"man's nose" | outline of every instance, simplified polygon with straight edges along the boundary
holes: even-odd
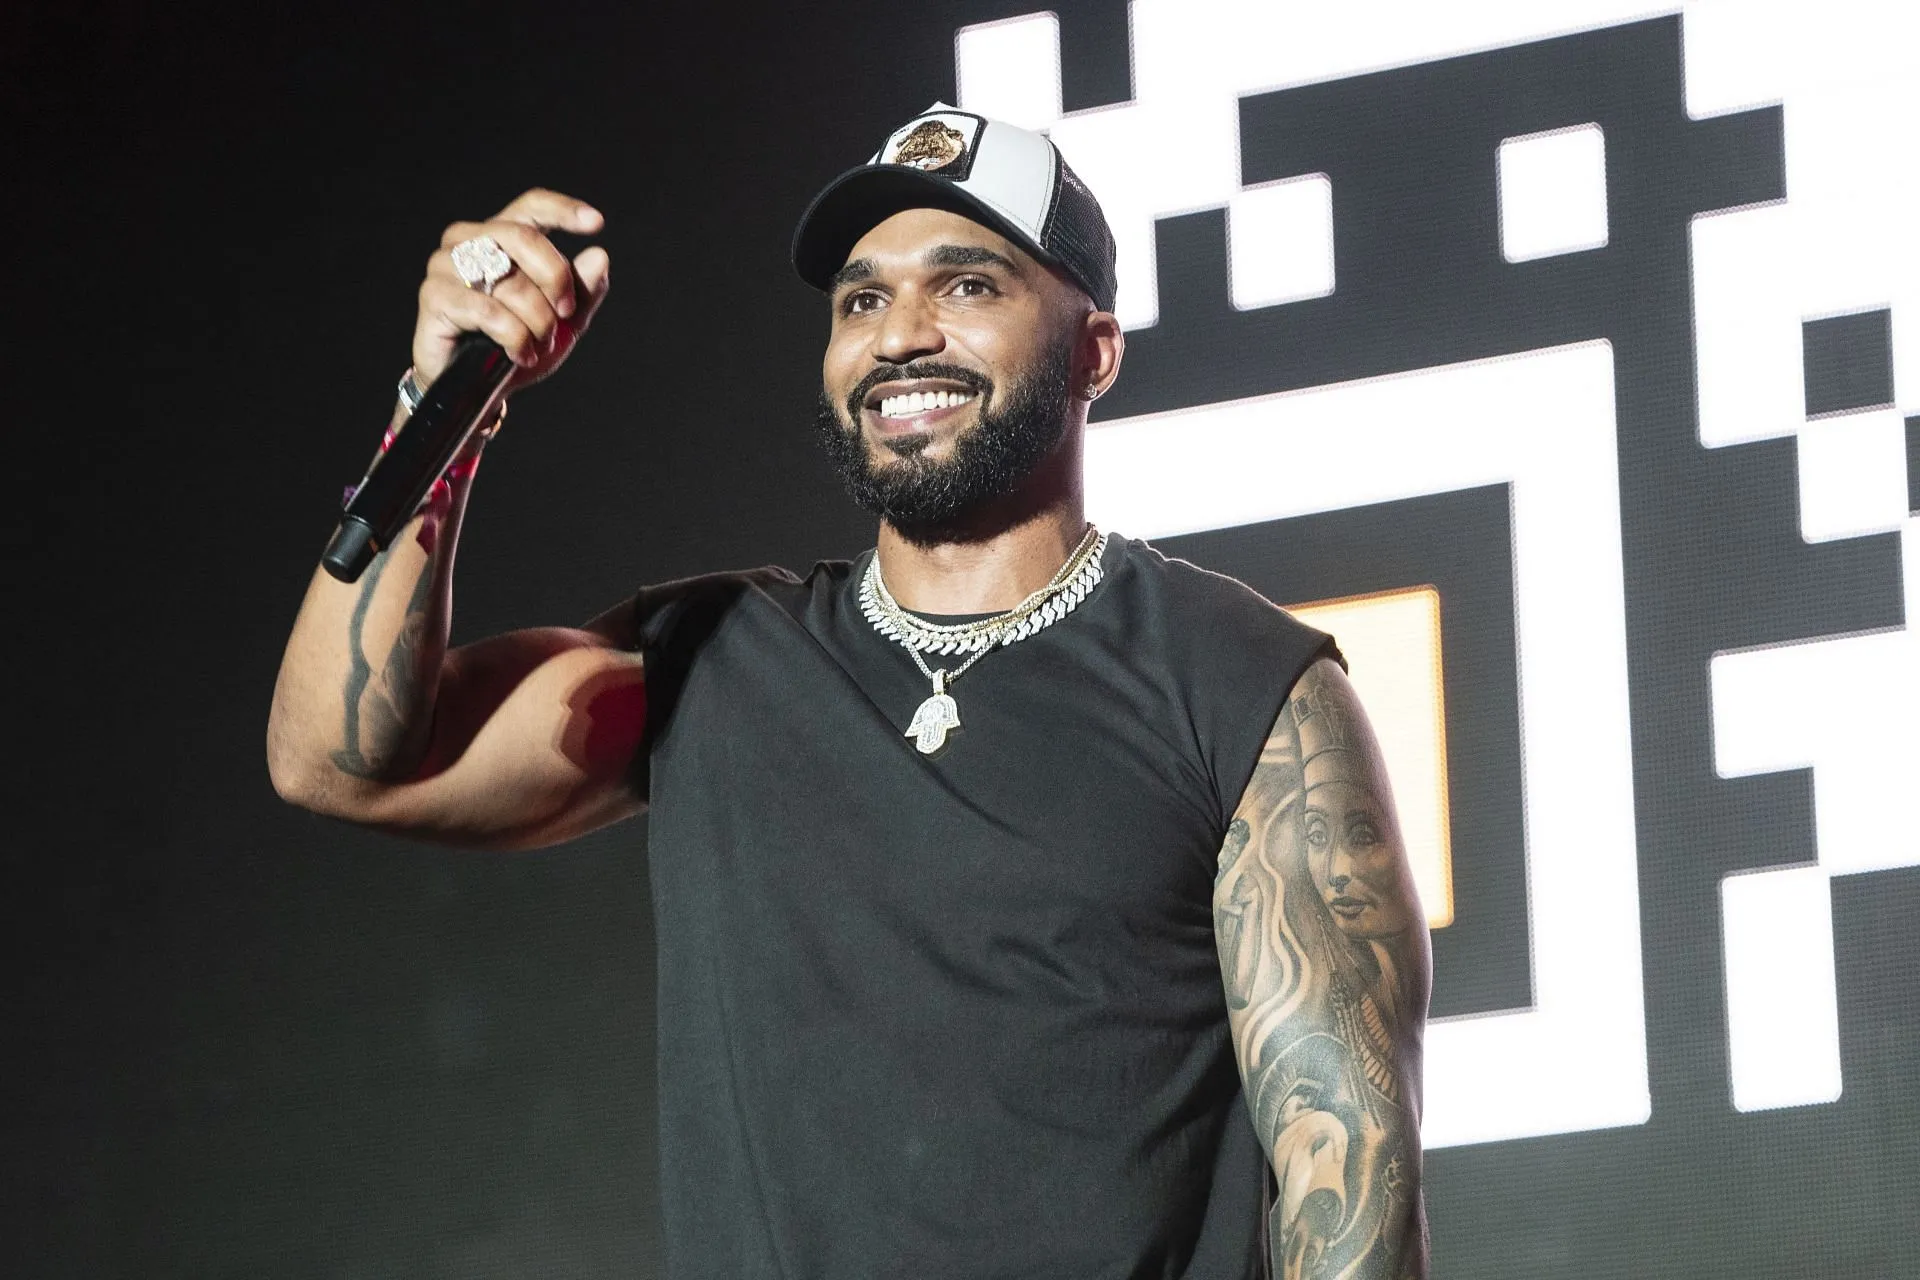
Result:
[[[938,326],[931,304],[915,290],[903,290],[889,305],[876,335],[874,353],[876,359],[893,364],[903,364],[940,352],[944,347],[944,335]]]

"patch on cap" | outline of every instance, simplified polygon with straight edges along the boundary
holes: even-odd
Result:
[[[965,181],[972,166],[975,149],[984,120],[980,117],[958,112],[941,112],[916,119],[894,133],[876,157],[874,163],[907,166],[957,181]]]

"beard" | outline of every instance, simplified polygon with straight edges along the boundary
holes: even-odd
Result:
[[[1010,389],[1002,406],[988,407],[994,384],[972,370],[927,360],[876,369],[847,397],[845,418],[823,391],[816,412],[817,436],[855,503],[883,520],[908,540],[924,545],[963,538],[969,515],[1014,495],[1058,446],[1065,433],[1071,397],[1072,334],[1054,340]],[[928,437],[916,434],[886,444],[894,459],[876,464],[858,423],[868,393],[883,382],[935,377],[961,383],[973,389],[978,421],[956,437],[950,457],[941,462],[926,457]]]

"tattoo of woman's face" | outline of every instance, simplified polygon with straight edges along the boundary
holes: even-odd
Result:
[[[1334,922],[1347,936],[1357,939],[1376,939],[1404,933],[1413,923],[1398,871],[1397,850],[1385,811],[1369,788],[1350,781],[1330,781],[1310,788],[1305,802],[1304,837],[1310,874]]]

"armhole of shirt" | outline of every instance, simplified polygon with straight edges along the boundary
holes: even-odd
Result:
[[[1266,697],[1262,698],[1264,718],[1259,720],[1251,748],[1235,775],[1219,778],[1223,785],[1218,798],[1222,830],[1231,823],[1258,766],[1263,750],[1290,698],[1292,690],[1318,660],[1328,658],[1338,663],[1344,672],[1347,663],[1334,637],[1311,628],[1287,615],[1288,620],[1297,628],[1320,637],[1288,675],[1267,689]]]

